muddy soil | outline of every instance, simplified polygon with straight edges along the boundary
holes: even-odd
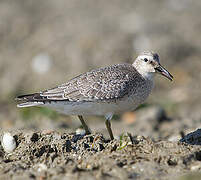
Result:
[[[17,141],[17,148],[11,153],[5,153],[1,147],[0,162],[0,179],[87,179],[176,179],[183,175],[197,171],[201,168],[201,155],[200,146],[191,144],[201,144],[200,138],[201,130],[197,130],[197,136],[191,134],[182,140],[184,142],[154,141],[149,138],[146,138],[142,136],[132,136],[128,133],[121,136],[120,140],[107,140],[100,134],[80,135],[49,131],[38,132],[28,131],[20,131],[12,133]],[[201,174],[196,176],[201,178]]]
[[[162,1],[158,0],[146,1],[132,0],[103,0],[99,1],[89,0],[62,0],[58,1],[52,0],[47,1],[37,0],[0,0],[0,133],[1,137],[8,130],[17,140],[17,147],[12,153],[8,154],[0,146],[0,179],[125,179],[201,179],[201,133],[199,129],[201,122],[201,38],[200,34],[201,24],[201,1],[173,0]],[[157,76],[153,92],[142,109],[122,116],[115,116],[112,122],[112,128],[116,140],[108,141],[108,134],[102,117],[86,117],[87,123],[95,134],[84,136],[73,134],[80,126],[79,121],[73,117],[59,115],[52,111],[40,108],[17,109],[14,98],[23,94],[37,92],[59,85],[76,76],[91,69],[124,62],[132,63],[139,51],[152,50],[159,53],[162,65],[166,67],[174,76],[174,81],[170,82],[161,77]],[[132,137],[124,133],[131,132]]]

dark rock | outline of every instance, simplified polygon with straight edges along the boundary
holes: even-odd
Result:
[[[39,137],[37,133],[33,133],[32,137],[29,139],[33,142],[37,142],[39,139]]]

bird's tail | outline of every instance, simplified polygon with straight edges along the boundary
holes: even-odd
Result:
[[[43,105],[45,100],[45,97],[40,96],[40,93],[33,93],[35,94],[30,94],[18,96],[15,100],[18,102],[17,107],[27,107],[36,106]]]

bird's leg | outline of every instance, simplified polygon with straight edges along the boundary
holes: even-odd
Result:
[[[114,138],[112,131],[111,126],[110,120],[106,119],[105,123],[106,125],[106,127],[109,133],[111,140],[115,139]]]
[[[108,114],[107,116],[106,114],[106,119],[105,124],[110,136],[111,140],[113,140],[114,139],[113,132],[112,132],[110,120],[112,119],[113,114]]]
[[[78,115],[78,117],[81,122],[84,129],[86,133],[87,134],[91,134],[91,132],[89,128],[85,122],[82,116],[80,115]]]

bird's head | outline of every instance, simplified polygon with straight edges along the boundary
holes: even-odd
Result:
[[[173,76],[162,66],[161,66],[159,57],[157,53],[149,52],[143,52],[137,57],[133,64],[133,65],[142,76],[149,79],[152,79],[155,73],[158,73],[164,76],[170,80],[172,81],[173,80]]]

